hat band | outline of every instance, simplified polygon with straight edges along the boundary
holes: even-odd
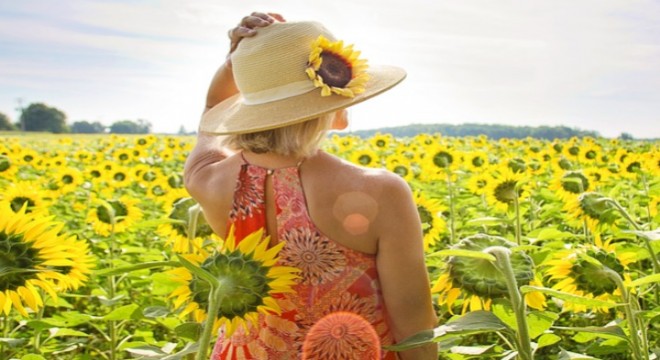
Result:
[[[304,94],[313,90],[316,88],[311,80],[304,81],[300,81],[252,93],[244,93],[243,96],[245,105],[257,105],[276,101]]]

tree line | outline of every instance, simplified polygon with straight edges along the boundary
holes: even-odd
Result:
[[[425,133],[438,133],[444,136],[457,137],[486,135],[489,139],[513,138],[520,139],[530,137],[534,138],[551,140],[556,139],[566,139],[574,137],[600,137],[599,132],[581,130],[564,126],[516,126],[489,124],[480,124],[468,123],[459,125],[445,124],[415,124],[397,127],[389,127],[370,130],[364,130],[354,131],[353,134],[362,137],[370,137],[377,133],[389,133],[396,137],[412,137],[418,134]],[[624,133],[620,136],[632,138],[629,134]]]
[[[108,126],[104,125],[99,122],[79,121],[73,122],[70,126],[67,122],[67,118],[65,113],[55,107],[51,107],[43,103],[33,103],[21,109],[21,114],[19,120],[13,124],[7,115],[0,113],[0,131],[17,131],[40,132],[63,133],[97,134],[104,133],[127,134],[145,134],[151,132],[152,125],[147,121],[140,119],[136,121],[128,120],[123,120],[117,121]]]

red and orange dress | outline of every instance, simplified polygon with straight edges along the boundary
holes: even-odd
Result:
[[[221,329],[211,360],[270,359],[300,359],[303,342],[308,331],[318,320],[331,313],[338,312],[351,312],[359,315],[372,325],[379,337],[382,345],[388,345],[393,342],[387,321],[387,315],[376,266],[376,257],[344,246],[325,236],[315,225],[310,218],[300,176],[299,165],[276,169],[268,169],[248,163],[244,160],[238,177],[227,229],[234,225],[237,242],[241,239],[266,225],[265,183],[268,176],[272,177],[277,220],[277,239],[286,242],[280,253],[279,265],[297,267],[301,272],[293,293],[281,294],[275,298],[282,310],[281,314],[259,314],[258,326],[248,325],[248,331],[238,328],[230,337],[226,337]],[[396,359],[395,353],[383,351],[382,359]]]

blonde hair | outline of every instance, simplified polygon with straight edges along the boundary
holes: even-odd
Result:
[[[245,150],[257,153],[261,153],[272,152],[281,155],[299,157],[307,157],[313,155],[316,151],[321,141],[331,126],[335,113],[330,113],[307,121],[279,128],[251,133],[236,134],[230,135],[224,139],[223,144],[235,150]]]

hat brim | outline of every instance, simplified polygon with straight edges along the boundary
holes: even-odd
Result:
[[[367,71],[369,78],[363,93],[357,95],[352,98],[334,94],[330,96],[321,96],[321,89],[317,88],[309,92],[289,98],[257,105],[244,105],[242,96],[237,94],[216,105],[205,113],[202,117],[199,131],[219,135],[248,133],[262,131],[300,123],[340,109],[354,105],[384,92],[398,84],[406,77],[406,73],[403,69],[393,66],[370,66]]]

